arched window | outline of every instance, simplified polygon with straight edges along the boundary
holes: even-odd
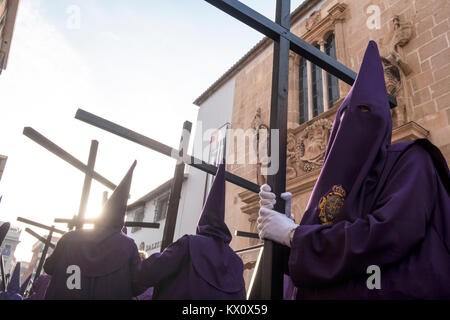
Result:
[[[339,99],[339,91],[338,78],[328,73],[328,92],[329,104],[330,108],[332,107],[335,102]],[[331,57],[336,59],[336,54],[335,39],[334,34],[330,34],[326,40],[325,49],[326,54],[330,56]]]
[[[299,68],[299,120],[300,124],[312,119],[325,111],[325,106],[328,105],[328,108],[332,108],[334,104],[339,98],[339,92],[338,79],[330,74],[329,74],[324,78],[322,74],[323,70],[305,59],[301,57]],[[317,45],[315,47],[322,50],[328,55],[336,59],[336,54],[335,39],[333,34],[330,34],[322,45],[323,46]],[[310,66],[310,80],[308,77],[308,63]],[[324,88],[327,88],[327,90],[324,95]],[[309,114],[310,110],[313,111],[311,115]],[[308,97],[312,97],[310,102]],[[324,100],[328,97],[328,101]]]

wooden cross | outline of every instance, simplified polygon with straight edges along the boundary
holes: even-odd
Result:
[[[3,292],[7,292],[6,291],[7,286],[5,273],[4,269],[4,265],[3,256],[4,255],[0,254],[0,268],[1,274],[2,286]]]
[[[161,245],[161,253],[166,248],[173,242],[177,218],[182,186],[184,178],[185,164],[183,161],[179,161],[176,166],[172,182],[169,201],[167,213],[163,235]],[[192,126],[192,122],[186,121],[183,126],[182,134],[180,140],[179,152],[178,156],[182,159],[187,152]]]
[[[48,248],[50,247],[54,248],[55,245],[51,243],[52,238],[54,233],[58,233],[62,235],[67,233],[52,226],[48,226],[22,217],[17,217],[17,221],[41,228],[50,231],[46,239],[45,239],[34,232],[31,229],[27,228],[24,230],[29,233],[35,237],[40,241],[44,243],[44,247],[37,267],[35,276],[33,282],[40,276],[46,257],[48,252]]]
[[[38,240],[45,244],[47,241],[47,239],[39,235],[39,234],[28,228],[26,228],[25,231],[34,237]],[[49,243],[49,247],[53,249],[55,249],[56,245],[52,243]]]
[[[74,226],[77,229],[82,229],[88,200],[91,187],[92,179],[94,179],[101,183],[105,186],[113,190],[116,188],[116,185],[96,172],[94,170],[98,147],[98,141],[92,139],[91,144],[90,151],[87,165],[86,165],[66,151],[54,143],[32,128],[30,127],[25,127],[23,133],[23,134],[49,151],[53,153],[81,171],[86,174],[83,186],[78,215],[73,218],[73,223],[68,225],[70,231]]]

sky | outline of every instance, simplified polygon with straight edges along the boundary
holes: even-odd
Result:
[[[23,229],[27,226],[16,221],[19,216],[51,225],[54,218],[70,218],[78,212],[84,178],[83,174],[23,135],[23,128],[29,125],[86,164],[91,140],[100,141],[95,170],[117,185],[134,160],[138,161],[133,178],[130,201],[135,200],[162,184],[173,176],[175,162],[162,155],[74,119],[77,108],[81,108],[171,146],[178,147],[183,122],[187,120],[195,124],[199,108],[191,103],[261,39],[262,35],[202,0],[21,0],[7,69],[0,76],[0,154],[9,156],[0,185],[0,193],[3,197],[0,207],[0,221],[9,221]],[[92,217],[100,213],[102,194],[107,188],[93,181],[86,216]],[[18,261],[30,261],[33,238],[23,231],[15,255]],[[242,2],[274,20],[275,0],[247,0]],[[291,5],[293,10],[304,0],[292,0]],[[43,236],[46,231],[31,227]]]

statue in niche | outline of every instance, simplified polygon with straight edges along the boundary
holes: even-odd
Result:
[[[260,157],[262,152],[266,156],[269,149],[268,147],[269,139],[269,127],[262,122],[261,115],[261,108],[258,108],[256,112],[255,117],[253,118],[251,126],[254,131],[255,129],[256,137],[256,143],[257,151],[256,149],[257,157],[257,184],[262,185],[266,183],[266,178],[261,171],[262,165]]]

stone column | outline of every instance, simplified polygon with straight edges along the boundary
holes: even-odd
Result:
[[[312,68],[311,63],[308,59],[307,64],[307,71],[308,91],[308,121],[312,119],[313,117],[313,103],[312,98],[313,100],[312,85]]]
[[[289,82],[288,105],[288,129],[296,128],[299,124],[299,113],[300,115],[299,109],[300,105],[299,96],[299,69],[300,55],[296,54],[291,51],[290,53],[290,57],[289,61],[290,65],[289,70]]]
[[[328,111],[329,109],[329,105],[328,86],[328,76],[327,72],[323,69],[322,70],[322,78],[323,94],[323,98],[324,112]],[[323,39],[319,41],[320,49],[321,51],[325,53],[325,42]]]
[[[335,31],[334,36],[335,36],[336,54],[336,59],[346,66],[350,66],[349,65],[346,52],[345,42],[345,38],[343,26],[344,18],[338,18],[334,20]],[[349,85],[342,81],[339,81],[339,85],[340,97],[346,96],[350,89]]]

